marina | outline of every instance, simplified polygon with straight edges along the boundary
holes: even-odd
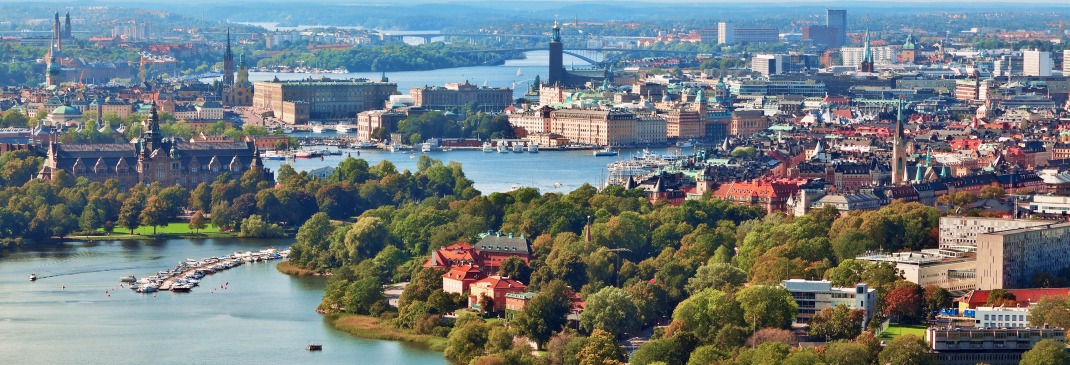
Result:
[[[195,287],[199,285],[199,280],[206,276],[236,267],[244,264],[282,259],[289,255],[289,250],[280,251],[272,248],[255,252],[247,251],[234,253],[226,256],[212,257],[198,260],[188,259],[180,263],[172,269],[158,272],[152,276],[137,279],[132,275],[123,277],[119,280],[124,283],[134,280],[129,289],[139,293],[150,293],[158,291],[189,292]]]

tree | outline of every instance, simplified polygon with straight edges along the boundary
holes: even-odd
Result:
[[[569,289],[561,280],[553,280],[534,295],[514,319],[512,325],[516,327],[519,333],[535,341],[538,347],[550,340],[551,336],[562,329],[567,323],[567,315],[570,309]]]
[[[580,360],[579,355],[586,344],[586,337],[579,336],[576,331],[570,328],[566,328],[559,332],[553,335],[547,345],[547,355],[550,365],[578,365]]]
[[[291,254],[288,259],[297,266],[308,268],[321,268],[325,269],[330,260],[325,256],[330,256],[329,247],[331,234],[334,229],[326,213],[317,213],[302,225],[298,231],[296,237],[296,241],[291,248]]]
[[[889,343],[879,354],[879,363],[883,365],[933,365],[937,364],[936,359],[924,340],[914,335],[908,334],[898,336]]]
[[[1006,191],[1000,186],[996,183],[992,183],[994,184],[988,186],[982,187],[979,193],[979,197],[983,199],[996,198],[998,199],[1006,196]]]
[[[523,283],[530,283],[531,269],[525,261],[518,256],[511,256],[502,262],[499,271],[499,275],[503,277],[508,277]]]
[[[447,339],[444,353],[446,358],[455,363],[462,364],[467,364],[472,360],[484,353],[484,346],[488,340],[489,330],[488,325],[483,321],[479,319],[465,321],[463,324],[458,323],[458,327],[454,328]]]
[[[140,226],[140,222],[139,218],[141,214],[142,206],[142,200],[137,196],[131,196],[125,200],[121,208],[119,216],[119,225],[130,230],[131,235]]]
[[[729,325],[738,325],[743,323],[742,318],[743,312],[738,303],[729,295],[717,289],[707,288],[680,303],[673,312],[673,321],[680,324],[685,331],[689,331],[693,333],[705,342],[709,342],[715,339],[721,329]]]
[[[580,359],[579,365],[620,365],[624,364],[624,357],[612,334],[601,329],[595,329],[587,340],[585,346],[578,356]]]
[[[775,342],[782,343],[786,345],[794,347],[798,344],[798,339],[792,331],[778,328],[763,328],[754,333],[747,341],[747,345],[750,347],[757,347],[768,342]]]
[[[603,330],[616,337],[620,337],[626,333],[637,328],[641,322],[638,308],[628,295],[623,289],[612,287],[605,287],[596,293],[589,295],[586,301],[585,311],[580,316],[580,327],[587,331]]]
[[[687,365],[707,365],[715,363],[728,357],[723,351],[716,346],[710,345],[697,347],[690,355]]]
[[[1064,328],[1070,328],[1070,301],[1065,297],[1056,297],[1043,297],[1030,309],[1029,322],[1030,326],[1039,327],[1046,325]]]
[[[785,288],[778,286],[754,285],[743,289],[738,292],[736,298],[739,302],[744,312],[744,320],[753,328],[762,328],[766,327],[785,328],[789,326],[797,316],[798,306],[791,294]]]
[[[1039,341],[1032,349],[1023,353],[1020,363],[1022,365],[1063,365],[1070,364],[1070,354],[1067,353],[1065,346],[1062,342],[1050,339]]]
[[[352,264],[358,263],[365,259],[372,257],[384,248],[392,239],[389,231],[382,219],[375,217],[363,217],[353,224],[345,235],[343,243],[343,247],[332,248],[335,254],[343,263]]]
[[[191,216],[189,224],[189,228],[195,232],[204,229],[207,225],[207,221],[202,210],[198,210]]]
[[[922,305],[922,289],[917,284],[904,282],[886,295],[884,303],[884,314],[902,323],[910,323],[919,318],[921,313]]]
[[[258,215],[254,214],[242,220],[240,227],[239,237],[261,238],[270,238],[283,237],[285,234],[282,228],[276,224],[266,222]]]
[[[873,361],[863,345],[857,343],[845,341],[835,341],[829,343],[825,346],[824,357],[825,362],[829,365],[868,365]]]
[[[102,226],[104,222],[104,218],[99,210],[94,206],[87,206],[83,211],[79,221],[80,228],[85,232],[91,232]]]
[[[834,307],[825,308],[812,316],[808,335],[820,339],[836,340],[845,339],[851,339],[857,337],[861,332],[865,314],[863,310],[859,309],[851,309],[844,305],[838,305]]]
[[[1016,306],[1016,299],[1015,295],[1003,289],[993,289],[989,294],[988,298],[986,302],[986,306],[995,307],[1004,306],[1008,306],[1012,307]]]
[[[350,283],[347,288],[342,303],[347,313],[352,313],[378,315],[387,309],[386,299],[383,293],[381,284],[375,277],[366,277],[354,282]]]
[[[927,316],[933,315],[941,310],[941,309],[950,307],[952,304],[951,294],[945,289],[932,284],[924,287],[923,292],[923,298],[925,303],[925,307],[924,309]]]
[[[727,287],[732,289],[740,287],[747,281],[746,273],[733,265],[725,263],[710,263],[699,267],[694,277],[690,278],[686,287],[687,291],[693,295],[708,288],[723,289]]]
[[[151,196],[146,203],[145,208],[141,211],[140,218],[141,225],[149,226],[153,226],[153,235],[156,235],[157,227],[167,225],[167,212],[168,208],[165,202],[157,196]]]

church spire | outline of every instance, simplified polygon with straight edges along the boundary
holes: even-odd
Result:
[[[234,84],[235,80],[235,73],[234,56],[231,47],[231,34],[229,26],[227,29],[226,43],[223,60],[223,70],[222,83],[228,86]]]
[[[859,66],[859,71],[869,73],[874,72],[874,65],[873,54],[870,45],[870,39],[868,29],[865,33],[863,43],[864,43],[862,60]]]

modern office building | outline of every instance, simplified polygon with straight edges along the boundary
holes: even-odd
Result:
[[[855,259],[873,262],[887,262],[894,263],[898,272],[904,279],[922,286],[935,285],[950,291],[963,291],[976,289],[976,254],[947,250],[924,250],[920,252],[877,253],[868,253]]]
[[[841,45],[846,44],[847,18],[847,10],[841,10],[827,9],[826,20],[826,27],[832,28],[836,29],[838,44]]]
[[[812,316],[823,309],[843,305],[853,309],[861,309],[865,311],[864,321],[862,327],[865,328],[874,313],[876,306],[876,290],[868,288],[867,284],[858,284],[854,287],[848,288],[833,288],[830,281],[811,281],[800,279],[782,280],[782,286],[788,290],[798,305],[798,314],[795,323],[808,323]]]
[[[993,365],[1017,365],[1021,360],[1022,354],[1031,349],[1040,341],[1049,339],[1065,343],[1065,330],[1057,328],[990,328],[948,327],[931,327],[926,330],[925,339],[930,349],[934,351],[939,364],[946,365],[971,365],[983,363]]]
[[[1030,309],[1027,307],[979,307],[974,310],[975,316],[975,327],[982,328],[1024,328],[1029,327],[1029,315]]]
[[[769,75],[778,73],[776,66],[776,55],[768,54],[759,54],[752,57],[751,68],[752,71],[760,74],[763,76],[768,77]]]
[[[719,22],[717,30],[718,44],[733,44],[736,42],[735,37],[735,29],[734,24],[725,22]]]
[[[734,41],[737,43],[777,43],[780,39],[780,34],[778,29],[774,28],[736,28],[733,30],[734,36]]]
[[[1023,52],[1023,76],[1052,76],[1052,61],[1050,52],[1032,50]]]
[[[978,288],[984,290],[1022,288],[1031,287],[1031,279],[1034,274],[1042,272],[1052,272],[1070,265],[1070,223],[1063,222],[976,235],[977,268]]]
[[[971,252],[976,250],[976,236],[981,234],[1050,224],[1050,221],[977,217],[953,216],[940,217],[939,224],[939,248]]]
[[[888,46],[879,46],[877,47],[870,47],[870,51],[872,56],[874,65],[887,65],[894,64],[898,57],[898,51],[896,47]],[[865,47],[841,47],[840,52],[844,66],[853,67],[859,67],[865,58]]]

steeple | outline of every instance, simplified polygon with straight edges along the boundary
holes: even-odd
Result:
[[[64,37],[69,38],[71,38],[72,34],[71,23],[71,19],[69,11],[65,13],[65,26],[63,32]]]
[[[62,48],[62,31],[60,21],[59,13],[56,11],[55,15],[53,27],[53,44],[57,50]]]
[[[561,42],[560,29],[558,22],[555,21],[554,25],[552,29],[552,33],[551,42],[556,42],[560,43]]]
[[[895,132],[893,139],[893,151],[891,164],[892,166],[892,185],[898,185],[904,183],[907,179],[908,172],[906,168],[903,123],[902,111],[904,107],[903,99],[899,99],[897,106],[897,114]]]
[[[226,45],[223,60],[223,72],[222,81],[224,85],[234,85],[234,75],[235,71],[234,64],[234,59],[231,47],[231,40],[230,27],[227,28]]]
[[[863,52],[863,58],[860,64],[859,69],[860,72],[867,72],[869,73],[874,72],[874,64],[873,55],[872,51],[870,47],[870,39],[868,29],[865,33],[863,43],[864,43]]]

